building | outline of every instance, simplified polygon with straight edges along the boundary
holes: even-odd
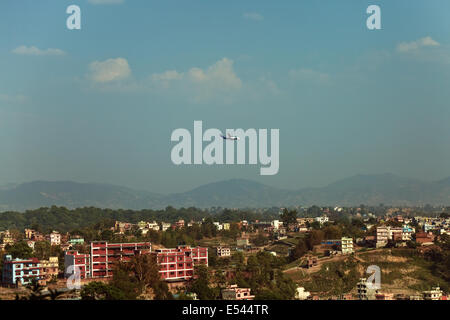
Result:
[[[171,225],[170,223],[162,222],[161,225],[161,230],[164,231],[168,230],[171,226]]]
[[[132,229],[132,225],[133,224],[124,222],[116,221],[115,223],[114,230],[120,234],[124,234],[126,231],[130,231]]]
[[[26,229],[24,230],[25,236],[25,238],[30,240],[34,239],[35,233],[36,235],[36,231],[31,229]]]
[[[76,251],[73,250],[65,252],[65,269],[64,273],[66,278],[70,276],[75,273],[75,268],[79,269],[81,279],[85,279],[90,277],[90,254],[81,254]]]
[[[179,220],[175,223],[177,229],[178,228],[184,228],[185,226],[185,221],[181,219]]]
[[[231,256],[231,251],[229,247],[218,247],[217,246],[216,251],[217,256],[222,257],[227,257]]]
[[[350,254],[354,252],[353,243],[353,238],[349,238],[343,237],[341,239],[341,248],[342,254]]]
[[[67,241],[71,245],[83,245],[84,243],[84,238],[80,237],[74,237]]]
[[[226,288],[227,289],[222,289],[222,296],[223,300],[252,300],[256,297],[252,295],[251,294],[251,289],[249,288],[238,288],[237,285],[231,285]]]
[[[6,230],[3,235],[3,240],[2,238],[3,243],[5,246],[9,244],[9,245],[13,245],[15,242],[15,241],[12,236],[9,230]]]
[[[361,278],[357,285],[357,295],[359,300],[375,300],[375,296],[377,292],[377,290],[372,288],[369,286],[366,278]]]
[[[381,227],[377,227],[376,242],[376,246],[377,248],[386,246],[387,243],[390,238],[390,227],[386,226],[379,226]]]
[[[304,287],[297,287],[296,290],[294,299],[299,300],[307,300],[310,295],[310,292],[307,291],[306,292]]]
[[[112,276],[114,264],[119,261],[129,261],[135,255],[143,253],[150,253],[151,249],[151,245],[149,242],[133,243],[119,243],[115,244],[104,241],[91,242],[90,255],[90,276],[93,278],[103,278]]]
[[[443,292],[440,288],[441,287],[433,287],[432,290],[428,291],[423,291],[423,296],[424,300],[441,300]]]
[[[420,232],[416,233],[416,243],[420,244],[421,245],[432,245],[435,237],[432,233],[430,233]]]
[[[379,293],[375,294],[375,299],[378,300],[395,300],[394,298],[394,294],[392,293]]]
[[[316,217],[315,220],[316,221],[320,223],[321,225],[329,221],[329,220],[328,216],[322,216],[320,217]]]
[[[160,229],[160,228],[159,224],[155,221],[152,222],[147,224],[147,228],[150,230],[159,231]]]
[[[283,222],[282,222],[278,220],[273,220],[271,223],[274,229],[274,230],[278,230],[282,225],[283,227]]]
[[[318,261],[317,256],[315,256],[309,255],[308,257],[307,255],[306,262],[306,266],[307,268],[311,268],[315,266],[317,266]]]
[[[198,247],[192,248],[189,246],[178,246],[177,248],[165,249],[158,249],[153,253],[156,254],[157,262],[160,266],[160,272],[161,279],[168,281],[183,281],[192,278],[194,274],[194,266],[202,264],[208,266],[208,248]]]
[[[244,237],[246,238],[238,238],[237,241],[237,245],[238,247],[242,247],[249,246],[249,241],[248,237]]]
[[[223,230],[230,230],[230,223],[223,223]]]
[[[49,239],[52,246],[56,246],[61,244],[61,234],[59,232],[55,231],[54,230],[51,234],[50,232]]]
[[[2,283],[14,285],[26,285],[31,283],[32,279],[41,280],[41,266],[39,261],[37,258],[23,259],[12,259],[12,255],[5,255],[3,263],[2,274]]]
[[[223,230],[223,225],[219,223],[221,222],[213,222],[213,224],[217,227],[215,228],[219,231]]]
[[[26,242],[29,247],[34,250],[35,248],[35,241],[31,240],[27,240]]]
[[[40,261],[41,265],[41,278],[46,282],[57,278],[58,277],[59,269],[59,264],[58,257],[49,257],[49,260],[42,260]]]

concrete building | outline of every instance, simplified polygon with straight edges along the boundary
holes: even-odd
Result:
[[[366,278],[361,278],[357,285],[357,295],[359,300],[375,300],[375,296],[377,292],[377,290],[369,287],[368,283]]]
[[[91,242],[90,259],[90,274],[92,278],[98,278],[111,277],[113,273],[114,264],[119,261],[124,262],[131,260],[131,258],[138,254],[146,253],[150,253],[151,249],[151,245],[149,242],[129,243],[109,243],[105,241],[97,241]]]
[[[293,299],[300,300],[307,300],[310,295],[310,292],[307,291],[306,292],[304,287],[297,287],[296,290],[295,294],[295,298]]]
[[[59,262],[58,257],[54,256],[56,257],[51,257],[50,256],[48,260],[42,260],[40,261],[42,270],[41,271],[41,279],[46,282],[50,281],[57,278],[58,277],[59,269]]]
[[[31,283],[32,279],[41,280],[41,266],[39,261],[37,258],[23,259],[13,259],[11,255],[5,255],[3,260],[2,277],[2,283],[14,285],[26,285]]]
[[[160,266],[160,270],[159,272],[162,280],[171,281],[183,281],[192,278],[194,273],[194,266],[202,264],[208,267],[208,252],[207,248],[199,247],[192,248],[189,246],[178,246],[177,248],[165,249],[158,249],[152,254],[156,254],[157,262]]]
[[[231,285],[226,288],[227,289],[222,289],[222,299],[225,300],[253,300],[255,296],[251,295],[251,289],[249,288],[238,288],[237,285]]]
[[[432,290],[428,291],[423,291],[422,295],[424,300],[441,300],[441,299],[443,292],[440,288],[441,287],[433,287]]]
[[[85,279],[90,277],[90,265],[91,267],[90,258],[90,254],[81,254],[76,251],[66,251],[65,254],[65,268],[64,272],[66,279],[70,276],[75,273],[75,268],[77,268],[80,274],[80,279]]]
[[[341,248],[342,254],[350,254],[354,252],[353,242],[353,238],[342,237],[341,240]]]
[[[228,247],[222,247],[220,246],[216,248],[216,252],[217,256],[222,257],[227,257],[231,256],[231,249]]]
[[[51,234],[50,232],[49,239],[52,246],[56,246],[61,244],[61,234],[59,232],[55,231],[54,230]]]

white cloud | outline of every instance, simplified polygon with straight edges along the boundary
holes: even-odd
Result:
[[[95,5],[110,4],[121,4],[125,1],[123,0],[88,0],[88,2]]]
[[[317,83],[323,84],[325,83],[329,83],[330,79],[330,75],[326,73],[324,73],[310,69],[307,69],[304,68],[300,69],[294,69],[289,71],[289,74],[291,78],[301,80]]]
[[[403,53],[414,51],[415,51],[423,47],[437,47],[441,44],[434,40],[429,36],[426,37],[422,38],[415,41],[409,42],[403,42],[398,44],[397,47],[397,51]]]
[[[242,86],[242,82],[238,76],[235,73],[233,69],[233,61],[227,58],[223,58],[211,66],[205,71],[199,68],[191,68],[188,73],[188,79],[192,82],[196,84],[203,85],[210,87],[216,87],[217,89],[230,90],[240,89]]]
[[[25,96],[21,95],[9,95],[0,93],[0,101],[4,102],[15,103],[22,103],[26,102],[27,98]]]
[[[90,72],[89,77],[93,82],[100,83],[107,83],[120,80],[123,80],[127,78],[131,75],[131,70],[128,63],[126,59],[120,57],[115,59],[108,59],[104,61],[96,61],[92,62],[89,66]]]
[[[261,14],[257,13],[244,13],[243,16],[245,19],[256,21],[260,21],[264,20],[264,18]]]
[[[60,55],[64,55],[65,53],[63,50],[59,49],[50,48],[43,50],[33,46],[28,47],[24,45],[18,47],[11,51],[15,54],[24,55],[33,55],[37,56],[52,55],[56,55],[56,56]]]
[[[196,67],[192,67],[186,72],[181,72],[174,70],[166,71],[162,73],[152,74],[150,77],[153,84],[159,87],[167,89],[173,85],[173,88],[183,94],[188,96],[189,99],[198,102],[202,102],[207,101],[215,97],[223,98],[224,94],[228,96],[232,93],[237,91],[242,88],[242,80],[235,74],[233,67],[233,61],[227,58],[223,58],[207,68],[203,69]]]
[[[171,70],[158,74],[152,74],[151,77],[152,82],[165,88],[167,88],[170,86],[170,82],[174,80],[181,80],[185,74],[181,73],[180,73],[175,70]]]

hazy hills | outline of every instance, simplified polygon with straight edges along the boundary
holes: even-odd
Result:
[[[388,205],[421,205],[425,204],[444,205],[450,205],[450,177],[436,182],[428,182],[400,177],[392,174],[383,174],[379,175],[358,175],[337,181],[321,188],[308,188],[297,190],[285,190],[268,186],[252,181],[240,179],[235,179],[206,184],[187,192],[163,195],[113,185],[82,183],[67,181],[50,182],[46,181],[38,181],[20,184],[10,184],[0,188],[0,211],[14,210],[19,211],[53,205],[64,206],[71,208],[91,206],[116,209],[121,208],[126,209],[163,208],[169,205],[176,207],[188,207],[193,206],[205,208],[215,206],[239,208],[246,207],[264,207],[298,205],[333,205],[347,206],[363,204],[370,205],[377,205],[381,203]]]

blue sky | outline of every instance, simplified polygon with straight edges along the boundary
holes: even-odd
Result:
[[[4,0],[0,5],[0,183],[32,181],[36,179],[110,183],[165,193],[183,191],[204,183],[231,178],[241,177],[284,188],[321,186],[350,175],[391,172],[399,175],[429,180],[450,176],[449,82],[450,78],[450,4],[447,0],[424,1],[217,1],[149,1],[139,0],[107,1],[22,1]],[[193,120],[203,120],[204,128],[280,128],[280,172],[274,176],[259,176],[259,166],[174,166],[170,159],[170,133],[177,128],[193,129]],[[366,8],[371,4],[380,5],[382,14],[382,30],[369,31],[366,27]],[[81,6],[82,30],[67,30],[65,9],[72,4]]]

